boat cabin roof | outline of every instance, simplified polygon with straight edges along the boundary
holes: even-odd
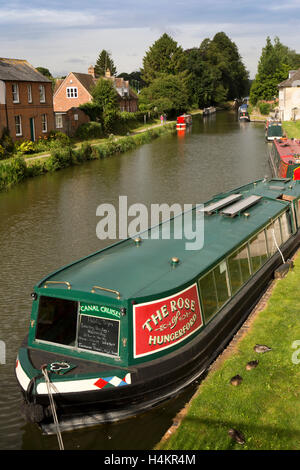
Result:
[[[169,223],[171,228],[171,239],[145,239],[149,232],[140,234],[141,242],[130,239],[124,240],[63,268],[44,279],[37,286],[44,294],[47,289],[42,289],[46,282],[68,282],[70,289],[66,289],[66,285],[62,284],[56,287],[65,297],[75,292],[90,293],[94,285],[119,291],[121,300],[141,298],[145,299],[149,296],[158,296],[179,288],[195,279],[243,243],[284,210],[289,203],[281,198],[282,194],[300,198],[300,182],[287,179],[274,179],[269,181],[261,180],[220,195],[204,204],[204,211],[198,208],[193,208],[191,222],[185,226],[185,233],[191,233],[196,220],[204,220],[204,243],[202,249],[186,250],[186,244],[194,240],[174,239],[172,235],[176,234],[175,217],[171,222],[164,222],[155,228],[159,233]],[[111,299],[116,299],[116,294],[104,291],[100,294]],[[230,196],[228,205],[222,208],[222,199]],[[171,262],[174,257],[179,259],[178,263]]]
[[[273,141],[276,148],[281,159],[286,163],[291,163],[295,164],[300,163],[300,140],[296,139],[277,139]]]

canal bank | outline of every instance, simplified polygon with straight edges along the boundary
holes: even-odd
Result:
[[[25,158],[22,156],[17,156],[0,163],[0,191],[7,190],[26,179],[47,173],[52,172],[75,165],[79,165],[87,161],[95,160],[108,157],[116,153],[123,153],[149,142],[153,139],[166,134],[174,132],[176,123],[172,122],[164,125],[155,125],[137,132],[132,135],[121,137],[112,136],[101,143],[93,144],[86,142],[76,148],[66,145],[54,150],[49,154],[33,157]]]
[[[300,251],[293,257],[294,268],[290,270],[286,278],[274,280],[237,334],[226,349],[212,365],[207,375],[191,400],[174,418],[173,423],[155,449],[164,450],[300,450],[300,416],[299,409],[300,387],[300,328],[299,319],[300,301],[298,297],[300,277]],[[268,346],[269,350],[260,353],[256,345]]]

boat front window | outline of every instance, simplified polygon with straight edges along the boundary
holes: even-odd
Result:
[[[39,340],[70,346],[75,346],[77,325],[78,307],[78,302],[73,301],[43,296],[40,299],[37,326],[36,335],[36,339]]]

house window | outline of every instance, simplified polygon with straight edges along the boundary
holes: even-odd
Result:
[[[42,131],[43,133],[47,132],[47,116],[46,114],[42,114]]]
[[[14,83],[13,82],[12,87],[13,103],[19,103],[19,89],[18,84]]]
[[[63,128],[63,119],[62,114],[57,114],[55,115],[56,123],[56,128]]]
[[[77,87],[68,87],[66,88],[67,98],[77,98],[78,96],[78,91]]]
[[[42,103],[46,102],[45,101],[45,86],[43,85],[39,85],[40,101]]]
[[[28,96],[28,103],[32,103],[32,88],[30,84],[27,86]]]
[[[22,116],[18,115],[16,116],[15,117],[15,122],[16,136],[21,136],[22,134],[22,128],[21,117]]]

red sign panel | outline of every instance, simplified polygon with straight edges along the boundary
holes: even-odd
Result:
[[[134,357],[138,358],[164,350],[173,346],[186,339],[203,325],[203,321],[201,312],[198,292],[196,283],[188,288],[178,293],[166,298],[133,306],[134,322]]]

